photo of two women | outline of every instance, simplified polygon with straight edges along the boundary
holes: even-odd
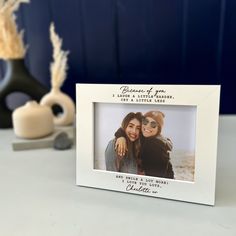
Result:
[[[194,156],[195,150],[195,135],[196,109],[191,106],[169,106],[165,105],[159,106],[152,105],[110,104],[103,104],[97,103],[95,106],[95,158],[94,167],[95,169],[154,177],[188,181],[194,181],[194,167],[195,160]]]

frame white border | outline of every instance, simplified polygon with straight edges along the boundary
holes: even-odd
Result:
[[[125,178],[129,177],[138,178],[138,183],[142,177],[144,182],[147,181],[167,182],[155,192],[148,193],[135,191],[128,191],[131,193],[191,202],[212,205],[215,203],[215,188],[217,149],[220,87],[219,85],[133,85],[90,84],[76,84],[76,107],[77,115],[76,122],[77,126],[76,183],[78,185],[105,189],[126,192],[126,185],[122,183],[118,177]],[[132,102],[132,104],[180,105],[189,105],[197,107],[196,118],[196,132],[195,155],[195,169],[194,182],[190,182],[152,177],[105,171],[98,170],[94,169],[94,103],[117,103],[130,104],[130,101],[123,101],[112,94],[121,94],[121,86],[127,86],[131,89],[137,90],[141,89],[145,91],[152,87],[154,92],[156,90],[163,91],[167,94],[172,96],[172,99],[166,99],[164,103],[150,102]]]

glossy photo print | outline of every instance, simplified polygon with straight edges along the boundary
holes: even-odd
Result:
[[[95,169],[140,175],[164,178],[187,181],[194,181],[195,164],[195,148],[196,126],[196,107],[192,106],[145,105],[97,103],[94,104],[94,128],[95,132],[94,153],[94,167]]]

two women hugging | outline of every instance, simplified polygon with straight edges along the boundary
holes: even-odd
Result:
[[[150,176],[168,178],[174,179],[174,174],[171,162],[170,161],[170,152],[173,146],[171,140],[162,136],[161,132],[164,124],[164,114],[159,111],[149,111],[143,115],[139,112],[135,113],[132,112],[127,114],[123,120],[121,126],[115,134],[115,139],[111,140],[108,144],[105,152],[106,170],[111,171],[145,175]]]

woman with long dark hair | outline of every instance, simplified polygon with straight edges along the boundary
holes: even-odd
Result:
[[[140,155],[140,137],[142,118],[142,114],[139,112],[135,113],[133,112],[129,112],[122,121],[121,128],[127,147],[127,151],[125,155],[121,156],[118,155],[115,149],[115,145],[116,139],[111,140],[108,144],[105,152],[106,170],[120,172],[136,174],[138,173],[138,166]]]

